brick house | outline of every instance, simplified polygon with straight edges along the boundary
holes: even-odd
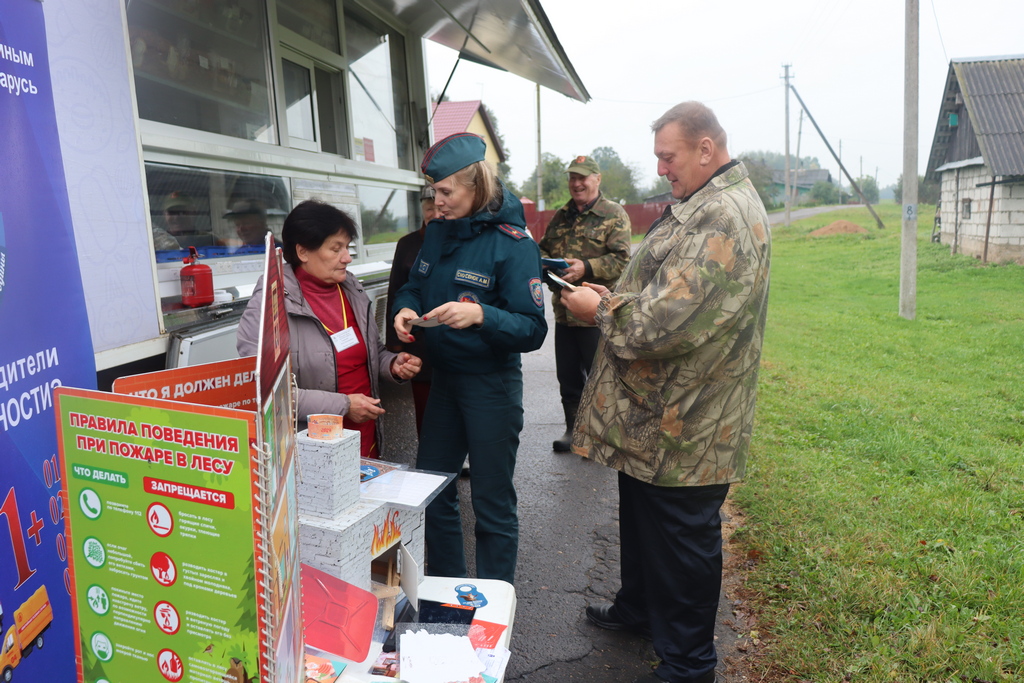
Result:
[[[936,218],[940,223],[940,240],[953,249],[987,261],[1024,263],[1024,56],[1009,56],[951,60],[925,178],[940,181],[940,203]]]

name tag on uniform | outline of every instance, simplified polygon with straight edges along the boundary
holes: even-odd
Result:
[[[351,326],[334,334],[330,338],[335,348],[336,352],[341,352],[358,344],[358,339],[354,327]]]
[[[458,269],[455,274],[454,279],[455,282],[469,284],[485,289],[490,289],[492,285],[492,277],[489,275],[465,269]]]

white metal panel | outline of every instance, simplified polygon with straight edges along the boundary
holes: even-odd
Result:
[[[161,330],[153,253],[144,188],[140,146],[135,121],[134,92],[128,63],[123,2],[112,0],[84,3],[79,0],[54,0],[43,3],[56,114],[71,212],[93,342],[96,353],[160,338]]]
[[[565,53],[538,0],[372,0],[375,4],[407,25],[411,32],[460,52],[465,58],[510,72],[585,103],[590,96]],[[593,11],[592,6],[580,4],[581,11]]]
[[[236,340],[238,323],[236,322],[218,328],[206,330],[195,334],[172,335],[167,362],[168,367],[184,367],[225,360],[238,357],[236,349]]]

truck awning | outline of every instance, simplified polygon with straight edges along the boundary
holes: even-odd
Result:
[[[371,0],[379,7],[395,16],[416,34],[459,52],[462,58],[509,72],[586,103],[590,96],[562,48],[538,0]]]

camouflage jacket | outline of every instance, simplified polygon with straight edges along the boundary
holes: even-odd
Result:
[[[771,232],[765,210],[741,163],[716,177],[686,201],[672,205],[639,246],[612,293],[601,298],[596,318],[602,341],[579,408],[572,450],[642,481],[661,486],[688,486],[730,483],[743,478],[751,436],[756,386],[768,300]]]
[[[593,275],[586,280],[611,288],[631,256],[631,227],[630,220],[624,209],[618,204],[599,196],[594,205],[573,220],[569,216],[568,203],[556,212],[547,227],[544,235],[538,244],[543,258],[575,258],[585,261]],[[559,292],[553,292],[552,306],[556,323],[571,326],[592,326],[573,317],[560,301]]]

